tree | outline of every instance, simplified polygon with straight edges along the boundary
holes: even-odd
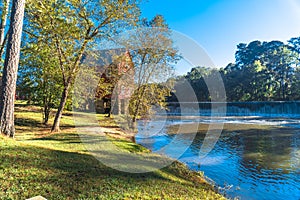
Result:
[[[29,5],[27,12],[33,32],[29,33],[37,37],[47,45],[54,49],[55,53],[51,56],[55,57],[59,64],[58,66],[60,70],[61,82],[63,89],[61,96],[60,103],[54,121],[52,128],[53,133],[59,131],[60,120],[69,95],[70,90],[79,67],[83,55],[96,39],[102,39],[107,38],[113,33],[120,31],[120,27],[124,28],[127,24],[135,22],[139,14],[137,5],[137,1],[124,1],[102,0],[98,1],[94,0],[74,0],[64,1],[60,0],[42,1],[33,0]]]
[[[229,100],[240,101],[255,101],[278,100],[291,100],[292,86],[295,81],[295,65],[297,56],[297,52],[293,51],[289,45],[287,45],[280,41],[263,42],[255,41],[248,44],[239,44],[236,54],[236,64],[228,65],[224,70],[224,76]]]
[[[224,83],[226,91],[227,101],[237,101],[241,99],[242,99],[243,95],[244,95],[242,78],[241,75],[241,71],[239,67],[234,63],[229,63],[224,69],[222,73],[223,75]]]
[[[239,92],[238,99],[244,101],[248,101],[259,100],[259,97],[257,96],[259,88],[258,77],[259,70],[255,63],[263,58],[264,54],[264,48],[265,42],[254,41],[247,44],[239,44],[237,51],[235,55],[236,59],[236,67],[231,69],[235,69],[231,75],[235,74],[236,78],[234,83],[238,89],[234,92]]]
[[[272,41],[266,45],[266,50],[263,61],[266,63],[267,69],[271,73],[270,79],[272,79],[272,87],[274,90],[274,95],[273,100],[290,100],[292,97],[288,97],[291,93],[291,86],[294,82],[295,64],[297,53],[291,50],[289,46],[281,42],[277,41]]]
[[[129,111],[131,114],[133,123],[134,122],[139,117],[143,118],[144,119],[150,118],[151,115],[155,114],[156,110],[155,108],[161,109],[162,108],[166,108],[167,104],[166,99],[167,96],[170,96],[170,88],[166,87],[164,84],[152,83],[147,83],[149,84],[144,84],[139,87],[134,93],[131,97],[130,102]],[[143,95],[141,99],[141,91],[143,91]],[[131,128],[135,128],[133,124]],[[138,109],[140,110],[137,110],[137,104],[138,105]]]
[[[25,0],[13,0],[11,15],[10,23],[10,27],[8,40],[5,60],[3,73],[2,84],[2,89],[0,107],[0,122],[1,126],[0,129],[1,133],[10,137],[14,137],[15,132],[14,121],[14,109],[15,93],[16,87],[17,73],[19,62],[20,51],[22,31],[25,4]]]
[[[137,32],[130,36],[130,40],[126,40],[127,45],[126,47],[130,50],[131,48],[130,55],[131,55],[135,73],[135,78],[134,95],[131,97],[129,107],[132,124],[132,128],[134,128],[136,121],[139,117],[147,115],[149,108],[153,105],[160,107],[165,107],[166,97],[170,95],[171,89],[173,87],[168,87],[165,83],[166,80],[173,75],[173,70],[172,65],[180,59],[175,48],[170,34],[170,30],[167,25],[162,15],[158,15],[149,21],[143,19]],[[149,100],[151,95],[155,102]]]
[[[296,53],[295,60],[296,58],[294,65],[295,63],[295,72],[294,79],[291,90],[293,94],[292,95],[294,98],[295,99],[299,100],[300,96],[300,61],[300,37],[295,37],[297,38],[292,38],[288,41],[289,47],[290,45],[290,50],[291,50]]]
[[[189,71],[185,77],[190,83],[196,94],[198,101],[209,101],[210,97],[210,95],[205,80],[211,74],[212,70],[212,69],[205,67],[193,67],[190,72]]]
[[[59,102],[59,98],[63,87],[59,84],[60,80],[58,65],[57,61],[51,57],[52,53],[50,47],[41,45],[34,37],[30,39],[32,40],[27,39],[28,45],[23,48],[22,55],[22,60],[20,68],[19,73],[20,74],[17,86],[19,90],[19,95],[27,98],[30,102],[38,105],[42,107],[43,117],[43,123],[47,124],[49,119],[50,113],[53,108],[57,108]]]

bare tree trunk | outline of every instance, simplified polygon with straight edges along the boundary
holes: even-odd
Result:
[[[59,44],[59,40],[57,39],[56,41],[57,51],[59,55],[59,58],[62,71],[63,75],[64,89],[62,93],[62,94],[59,107],[57,111],[51,131],[52,132],[59,132],[60,130],[60,120],[62,116],[63,111],[68,97],[69,91],[70,88],[72,83],[72,79],[74,78],[76,71],[77,70],[81,59],[84,52],[86,48],[87,42],[88,44],[89,39],[85,39],[83,43],[79,52],[79,54],[76,58],[70,74],[69,75],[67,79],[66,78],[64,70],[62,59],[62,52],[61,48]]]
[[[23,21],[24,16],[25,0],[13,0],[11,19],[8,41],[7,46],[6,55],[3,72],[2,87],[3,87],[1,95],[0,110],[0,125],[1,125],[0,129],[1,133],[10,137],[14,137],[15,132],[14,121],[14,105],[16,88],[17,72],[19,63],[20,51],[21,40]]]
[[[43,111],[44,116],[43,119],[43,124],[46,125],[48,124],[50,112],[50,109],[48,105],[45,105]]]
[[[5,30],[7,22],[7,20],[9,9],[10,0],[6,0],[4,3],[3,11],[2,13],[0,27],[0,58],[2,57],[4,50],[6,36],[5,38]]]
[[[46,125],[48,124],[50,114],[51,110],[51,106],[49,102],[45,102],[47,103],[44,103],[43,112],[43,116],[44,114],[43,119],[43,124]]]
[[[59,107],[56,113],[53,125],[51,131],[52,132],[59,132],[60,130],[60,120],[62,116],[63,111],[67,100],[70,86],[70,85],[69,81],[65,86],[63,91],[62,94]]]

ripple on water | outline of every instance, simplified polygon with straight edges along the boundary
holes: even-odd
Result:
[[[300,200],[300,128],[295,128],[281,129],[277,126],[272,126],[269,130],[257,129],[255,125],[249,130],[248,126],[242,127],[247,123],[282,125],[292,127],[300,126],[299,120],[258,119],[234,120],[233,118],[224,120],[233,124],[236,123],[241,130],[228,132],[223,132],[216,145],[212,151],[204,159],[199,159],[199,152],[204,136],[200,134],[195,139],[193,143],[180,159],[181,161],[186,163],[191,169],[204,171],[204,174],[213,180],[222,188],[229,186],[226,191],[227,195],[232,198],[238,196],[242,199],[277,199]],[[167,135],[157,136],[148,139],[142,138],[137,141],[141,144],[147,143],[149,149],[155,149],[171,142],[173,138]],[[179,141],[176,145],[187,144],[190,138],[180,137],[184,141]],[[177,124],[189,122],[189,123],[198,121],[194,119],[186,122],[176,122]],[[168,155],[172,157],[172,151],[167,151]],[[203,122],[202,118],[197,122]],[[169,125],[173,123],[168,121]]]

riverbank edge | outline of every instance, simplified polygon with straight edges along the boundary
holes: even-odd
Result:
[[[121,129],[121,128],[118,127],[116,132],[115,128],[105,128],[104,130],[106,135],[111,138],[116,139],[127,140],[125,141],[130,142],[141,147],[142,150],[143,148],[150,152],[152,152],[152,150],[146,147],[141,144],[138,144],[136,141],[135,134]],[[225,198],[224,193],[222,193],[219,191],[219,187],[214,180],[206,176],[205,176],[203,171],[199,171],[193,170],[188,167],[186,163],[183,162],[176,159],[174,162],[180,165],[185,167],[186,169],[187,170],[192,173],[198,173],[196,174],[197,176],[199,172],[204,180],[200,180],[205,182],[202,182],[211,186],[215,192],[221,195]],[[175,160],[166,155],[163,156],[166,156],[172,160]],[[154,154],[160,156],[162,156],[159,154]],[[114,133],[118,132],[117,133],[117,134]]]

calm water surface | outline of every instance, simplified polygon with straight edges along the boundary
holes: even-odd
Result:
[[[238,197],[241,199],[265,199],[300,200],[300,128],[297,127],[299,122],[298,120],[280,121],[275,121],[280,125],[289,126],[289,128],[281,128],[274,126],[266,130],[260,129],[253,129],[237,131],[224,130],[214,148],[205,158],[199,160],[199,150],[205,135],[202,133],[198,133],[192,144],[179,159],[181,161],[187,164],[191,169],[203,171],[208,178],[213,180],[217,186],[224,189],[219,190],[226,192],[226,196],[231,198]],[[168,144],[173,140],[174,136],[166,134],[168,128],[161,128],[163,124],[169,126],[175,124],[182,124],[189,123],[189,121],[179,121],[174,120],[162,122],[157,121],[153,122],[140,124],[140,130],[137,136],[137,142],[151,149],[156,152]],[[191,138],[186,133],[186,137],[182,137],[172,148],[176,153],[176,148],[190,142]],[[264,121],[260,120],[253,121],[242,122],[246,127],[248,123],[256,123]],[[148,129],[156,134],[149,137],[144,130]],[[228,121],[225,123],[238,124],[241,126],[241,121]],[[172,151],[168,151],[168,156],[173,157]],[[269,125],[274,124],[274,120],[269,121]],[[296,126],[290,126],[291,124]]]

